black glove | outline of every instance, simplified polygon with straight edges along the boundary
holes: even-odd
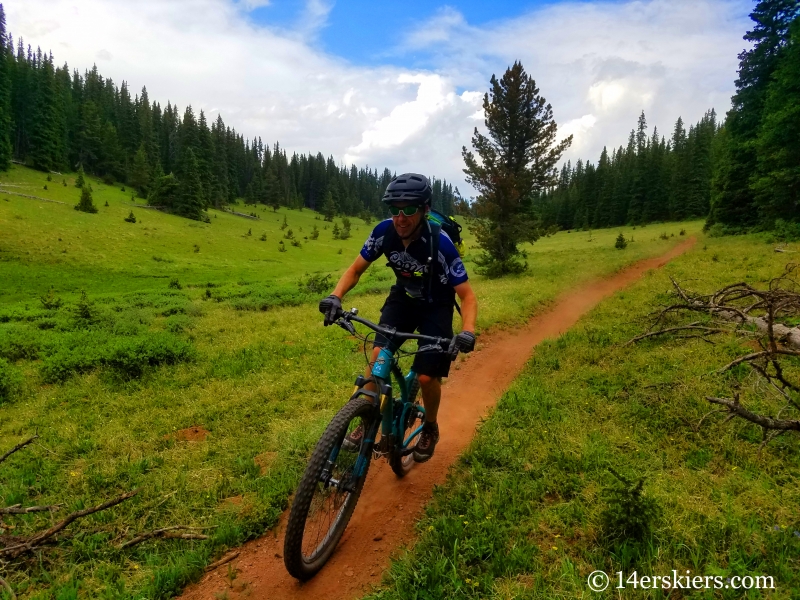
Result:
[[[467,331],[463,331],[457,335],[455,339],[455,344],[459,351],[463,353],[468,353],[474,350],[476,339],[475,335],[471,332]]]
[[[324,327],[333,324],[339,317],[342,311],[341,299],[334,295],[330,295],[319,302],[319,310],[324,316]]]

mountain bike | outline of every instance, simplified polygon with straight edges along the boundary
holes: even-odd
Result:
[[[417,340],[419,346],[415,352],[393,351],[388,347],[381,348],[368,377],[361,375],[356,379],[354,391],[347,404],[338,411],[317,443],[296,492],[288,520],[284,543],[284,562],[289,574],[302,581],[312,578],[330,558],[352,515],[365,482],[371,459],[385,457],[398,478],[406,475],[414,465],[413,451],[424,422],[425,411],[416,398],[419,388],[418,376],[412,369],[404,376],[398,361],[399,357],[424,352],[445,353],[454,361],[458,352],[453,339],[403,333],[376,324],[357,316],[358,312],[355,308],[348,312],[342,312],[335,323],[364,342],[365,356],[371,332],[364,336],[358,333],[352,323],[359,323],[384,336],[394,347],[407,340]]]

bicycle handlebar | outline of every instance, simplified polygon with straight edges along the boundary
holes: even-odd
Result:
[[[420,347],[418,351],[428,351],[437,349],[441,353],[448,354],[451,361],[455,360],[458,353],[458,349],[455,345],[455,337],[451,338],[446,338],[436,337],[400,332],[393,328],[383,327],[363,318],[357,316],[357,308],[350,311],[341,311],[335,323],[352,334],[354,334],[355,330],[350,322],[354,321],[364,325],[388,338],[393,338],[401,340],[416,340],[429,343],[428,345]]]

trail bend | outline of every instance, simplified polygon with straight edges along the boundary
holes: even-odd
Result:
[[[187,588],[182,596],[186,600],[215,600],[219,598],[259,600],[302,600],[323,598],[327,600],[352,600],[363,595],[379,582],[393,551],[413,541],[414,527],[435,486],[443,483],[450,466],[471,441],[477,425],[521,371],[536,346],[543,341],[562,335],[599,302],[638,280],[648,270],[660,268],[692,247],[697,240],[693,237],[680,243],[661,256],[639,261],[608,277],[590,282],[559,297],[551,309],[533,318],[523,328],[495,332],[481,337],[479,347],[451,374],[443,388],[443,400],[439,413],[442,436],[432,461],[416,467],[402,480],[397,479],[385,461],[375,461],[371,467],[367,482],[351,521],[330,561],[314,579],[302,584],[287,574],[283,562],[283,531],[288,510],[273,530],[243,546],[235,560],[206,574],[200,582]]]

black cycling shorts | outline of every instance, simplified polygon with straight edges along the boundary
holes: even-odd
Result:
[[[394,285],[381,310],[380,325],[394,328],[401,332],[447,338],[451,338],[453,334],[452,324],[454,307],[453,303],[432,303],[411,297],[399,286]],[[448,377],[451,362],[446,354],[435,352],[426,352],[415,355],[412,368],[416,373],[436,377]],[[375,347],[389,346],[394,351],[398,347],[394,345],[390,346],[384,336],[377,334],[375,341]]]

